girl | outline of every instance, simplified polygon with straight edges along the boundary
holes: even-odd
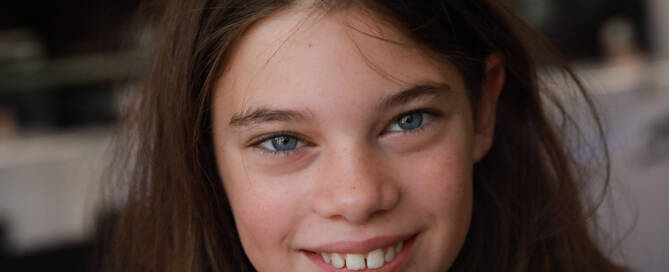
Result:
[[[533,46],[539,36],[503,4],[496,0],[386,1],[247,1],[190,0],[168,2],[160,22],[160,45],[146,81],[129,113],[117,162],[121,179],[130,181],[124,211],[115,229],[113,244],[103,269],[129,271],[619,271],[599,250],[588,232],[588,201],[582,201],[579,189],[587,182],[547,110],[569,121],[560,103],[538,85],[536,62],[562,68],[579,84],[572,72],[546,47]]]

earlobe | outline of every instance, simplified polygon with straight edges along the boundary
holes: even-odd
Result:
[[[474,130],[474,152],[473,156],[474,162],[480,161],[487,153],[491,147],[493,142],[495,126],[497,101],[504,85],[505,79],[505,68],[503,56],[498,53],[494,53],[485,58],[485,80],[483,83],[481,93],[476,110]]]

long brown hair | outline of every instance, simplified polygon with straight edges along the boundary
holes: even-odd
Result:
[[[621,269],[605,257],[591,237],[589,226],[593,204],[582,197],[582,188],[590,182],[583,166],[571,153],[561,129],[570,119],[556,94],[542,87],[537,76],[537,64],[561,69],[575,84],[582,100],[592,109],[592,104],[578,78],[537,33],[499,0],[388,1],[314,1],[314,9],[328,10],[353,7],[368,11],[384,19],[435,55],[451,62],[461,71],[472,101],[476,106],[484,75],[483,59],[491,53],[499,53],[505,58],[506,82],[499,100],[494,144],[485,158],[474,166],[474,202],[472,222],[464,245],[450,271],[617,271]],[[123,181],[124,206],[101,265],[102,270],[196,271],[253,271],[237,236],[233,217],[215,165],[210,125],[211,86],[221,75],[235,43],[252,24],[294,3],[287,0],[176,0],[164,2],[156,24],[159,43],[147,76],[125,113],[117,140],[118,147],[110,178],[115,184]],[[608,158],[604,151],[604,188],[608,182]],[[596,114],[592,110],[597,132],[602,136]]]

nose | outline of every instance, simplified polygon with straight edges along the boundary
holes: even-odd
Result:
[[[332,219],[342,219],[354,224],[363,224],[375,216],[391,210],[396,206],[400,198],[400,190],[397,183],[390,177],[388,169],[384,169],[384,156],[381,151],[377,151],[369,147],[335,149],[321,161],[318,168],[317,179],[319,184],[313,209],[321,216]]]

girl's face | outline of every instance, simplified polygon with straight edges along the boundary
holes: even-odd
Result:
[[[349,11],[330,14],[319,18],[309,17],[310,11],[293,9],[278,13],[254,26],[239,42],[216,88],[213,103],[213,126],[217,163],[245,252],[258,271],[338,271],[378,268],[382,271],[446,271],[458,254],[469,228],[472,205],[472,166],[489,149],[490,139],[475,130],[467,94],[460,74],[451,64],[435,63],[396,31],[365,15]]]

